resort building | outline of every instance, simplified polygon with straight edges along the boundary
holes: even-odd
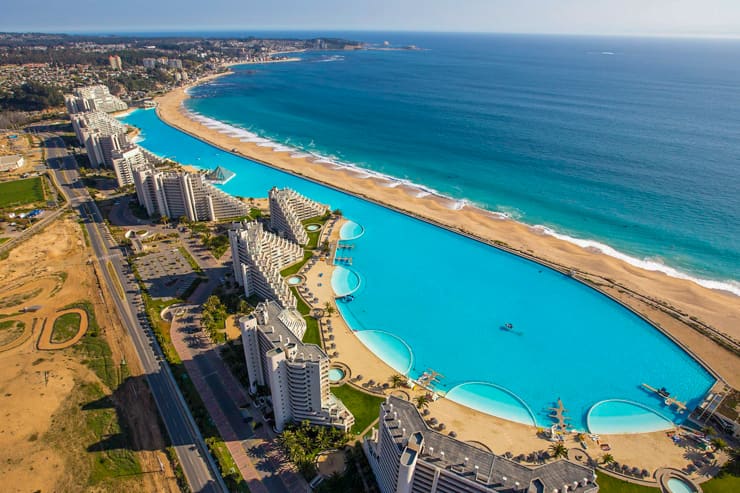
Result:
[[[145,207],[149,215],[173,218],[187,217],[191,221],[213,221],[224,219],[241,217],[250,214],[248,205],[209,184],[202,173],[192,173],[180,170],[164,171],[149,165],[132,168],[133,182],[135,186],[138,200],[141,205]]]
[[[116,175],[118,185],[120,188],[134,184],[134,179],[133,175],[134,169],[156,163],[158,160],[151,154],[145,151],[140,147],[134,144],[130,144],[129,146],[123,149],[117,149],[112,151],[112,166]]]
[[[0,156],[0,171],[5,172],[17,169],[24,165],[24,158],[22,155],[18,154],[19,155]]]
[[[274,187],[269,192],[270,226],[273,231],[301,245],[307,244],[309,240],[307,233],[302,223],[307,219],[322,215],[328,211],[328,207],[312,200],[288,188],[280,189]]]
[[[65,95],[65,104],[69,114],[93,111],[99,111],[109,113],[125,110],[128,108],[127,104],[117,97],[110,94],[108,87],[104,85],[93,85],[84,87],[76,88],[71,95]],[[120,57],[117,62],[120,64]]]
[[[277,301],[285,308],[294,308],[297,304],[295,297],[286,282],[280,274],[281,270],[303,258],[303,249],[296,243],[264,230],[262,223],[255,221],[242,223],[235,229],[229,231],[229,237],[232,254],[233,269],[236,281],[242,286],[247,297],[256,295],[263,299]]]
[[[354,423],[354,417],[344,404],[330,392],[329,375],[329,358],[318,345],[301,343],[301,339],[306,331],[306,322],[298,311],[292,308],[285,309],[273,301],[260,303],[253,313],[240,319],[240,327],[249,379],[250,393],[256,393],[259,386],[267,387],[270,392],[275,421],[275,429],[279,432],[283,430],[286,424],[293,421],[298,422],[306,420],[315,425],[331,426],[348,431]]]
[[[110,55],[108,59],[109,59],[109,64],[112,70],[122,70],[122,62],[120,56],[116,55]]]
[[[91,166],[96,168],[102,166],[113,167],[113,151],[124,149],[130,145],[127,135],[127,126],[102,111],[90,111],[79,113],[70,113],[72,125],[78,140],[86,149]]]
[[[593,468],[562,459],[539,466],[527,466],[430,429],[413,404],[400,398],[389,396],[380,407],[378,428],[373,430],[372,437],[364,440],[363,447],[382,493],[520,492],[525,493],[594,493],[598,491]]]

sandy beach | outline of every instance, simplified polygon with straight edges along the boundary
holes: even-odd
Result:
[[[281,152],[230,136],[208,127],[190,117],[183,105],[188,96],[186,90],[193,85],[176,89],[157,99],[157,113],[163,121],[185,132],[228,151],[236,150],[240,155],[380,203],[451,229],[510,249],[520,254],[532,256],[561,269],[575,271],[577,275],[649,319],[711,367],[718,375],[735,388],[740,387],[740,360],[735,353],[710,340],[705,334],[722,341],[725,346],[736,347],[740,336],[740,298],[731,293],[706,288],[688,280],[673,278],[663,273],[641,269],[618,259],[545,234],[529,226],[474,207],[466,206],[458,209],[452,200],[434,195],[418,196],[418,189],[405,185],[389,186],[390,182],[379,177],[370,177],[362,171],[299,157],[291,157],[290,152]],[[212,75],[197,82],[198,85],[229,72]]]

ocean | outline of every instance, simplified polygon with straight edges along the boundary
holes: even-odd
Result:
[[[420,50],[380,50],[302,53],[300,62],[232,67],[235,73],[191,90],[187,108],[196,113],[251,132],[266,145],[285,146],[338,163],[359,167],[418,185],[419,194],[436,193],[503,214],[583,246],[591,246],[645,268],[691,278],[706,286],[740,292],[740,41],[719,40],[406,33],[342,33],[345,37],[395,47],[415,44]]]

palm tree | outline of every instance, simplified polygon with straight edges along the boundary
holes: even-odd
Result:
[[[721,451],[725,450],[728,446],[725,440],[721,438],[717,437],[717,438],[712,439],[711,443],[715,448],[716,450]]]
[[[415,398],[415,402],[418,409],[422,409],[428,407],[429,403],[432,400],[426,395],[420,395]]]
[[[563,458],[567,456],[568,450],[566,446],[562,443],[558,442],[550,446],[549,450],[552,457],[557,458]]]
[[[404,384],[406,380],[403,376],[398,374],[395,374],[390,377],[390,382],[394,388],[397,388]]]
[[[604,454],[601,459],[602,463],[606,465],[610,464],[614,462],[614,458],[611,454],[607,453],[608,454]]]
[[[169,219],[166,215],[162,215],[160,218],[160,221],[162,225],[167,225],[169,221]]]

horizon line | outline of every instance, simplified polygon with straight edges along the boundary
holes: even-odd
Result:
[[[35,34],[90,35],[131,37],[137,35],[160,35],[164,37],[179,34],[206,38],[205,33],[235,33],[240,32],[269,33],[273,32],[316,33],[386,33],[409,34],[466,34],[528,36],[546,36],[616,38],[643,38],[735,40],[740,39],[740,33],[683,33],[633,32],[612,33],[546,32],[453,30],[405,29],[351,29],[329,28],[282,28],[274,27],[262,28],[240,27],[227,27],[204,28],[186,27],[181,28],[169,27],[142,29],[121,27],[108,30],[96,30],[89,28],[58,30],[54,28],[41,28],[22,30],[8,30],[0,29],[0,34]]]

